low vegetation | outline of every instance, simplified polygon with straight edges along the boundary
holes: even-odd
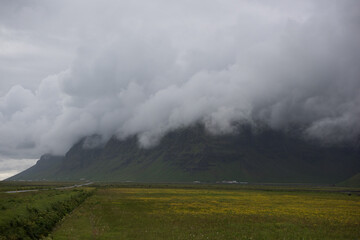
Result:
[[[0,182],[0,240],[7,239],[152,239],[289,239],[360,239],[360,192],[358,188],[350,188],[307,186],[284,186],[236,184],[215,184],[211,185],[195,184],[184,185],[176,184],[98,183],[78,188],[58,189],[62,186],[69,186],[74,183],[26,182]],[[5,193],[9,190],[36,190],[36,191],[13,193]]]
[[[50,236],[54,239],[222,239],[360,239],[360,196],[355,192],[331,191],[327,189],[285,188],[277,187],[237,188],[205,187],[201,186],[177,187],[153,185],[133,187],[127,185],[118,187],[99,187],[96,193],[62,221]]]
[[[87,197],[91,195],[92,190],[83,188],[82,189],[50,190],[44,190],[15,193],[7,193],[2,190],[10,190],[18,189],[18,186],[2,184],[0,196],[0,239],[40,239],[48,235],[54,227],[65,215],[69,213],[83,202]],[[28,184],[19,189],[34,189],[36,184],[32,185]],[[50,184],[45,187],[54,187],[55,186]]]

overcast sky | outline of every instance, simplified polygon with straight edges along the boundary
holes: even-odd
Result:
[[[210,0],[182,1],[163,0],[95,1],[0,0],[0,179],[28,167],[44,153],[63,154],[80,138],[94,134],[100,134],[104,142],[113,135],[123,138],[137,133],[141,147],[152,147],[166,131],[198,122],[204,123],[209,131],[215,133],[227,133],[233,131],[233,122],[246,122],[253,125],[264,124],[275,129],[286,130],[294,126],[301,127],[301,136],[331,143],[359,141],[360,129],[360,6],[359,0],[269,1]]]

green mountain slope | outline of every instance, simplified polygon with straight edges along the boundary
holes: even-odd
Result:
[[[348,179],[347,179],[344,181],[336,185],[339,185],[337,186],[350,187],[360,187],[360,173],[358,173],[356,174]]]
[[[179,129],[164,136],[158,145],[149,149],[139,148],[135,136],[122,141],[113,138],[100,148],[84,149],[84,140],[80,141],[71,148],[63,158],[57,157],[53,164],[40,160],[34,167],[12,177],[8,180],[39,180],[43,179],[54,180],[78,180],[82,178],[98,181],[127,181],[170,182],[204,181],[213,182],[227,180],[232,180],[254,182],[284,182],[319,183],[339,183],[360,171],[360,156],[359,151],[351,148],[320,147],[282,133],[269,130],[254,134],[250,128],[244,126],[238,134],[230,135],[214,136],[207,133],[202,126],[198,125],[190,128]]]

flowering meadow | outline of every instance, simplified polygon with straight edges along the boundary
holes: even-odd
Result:
[[[147,186],[139,187],[126,187],[98,188],[95,194],[89,198],[78,208],[58,225],[51,237],[55,239],[360,239],[360,198],[356,191],[350,194],[341,190],[295,188],[275,188],[271,187],[257,188],[228,188],[219,186],[215,188],[199,187],[175,187],[170,186],[166,187]]]

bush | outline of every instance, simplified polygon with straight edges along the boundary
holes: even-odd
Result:
[[[26,214],[21,216],[17,216],[13,219],[7,223],[2,224],[0,227],[0,240],[7,239],[11,240],[14,239],[40,239],[48,235],[56,224],[59,221],[67,214],[77,207],[79,205],[88,197],[93,193],[91,192],[80,191],[74,196],[72,196],[68,199],[63,201],[59,201],[52,203],[49,207],[44,210],[34,207],[26,207]]]

